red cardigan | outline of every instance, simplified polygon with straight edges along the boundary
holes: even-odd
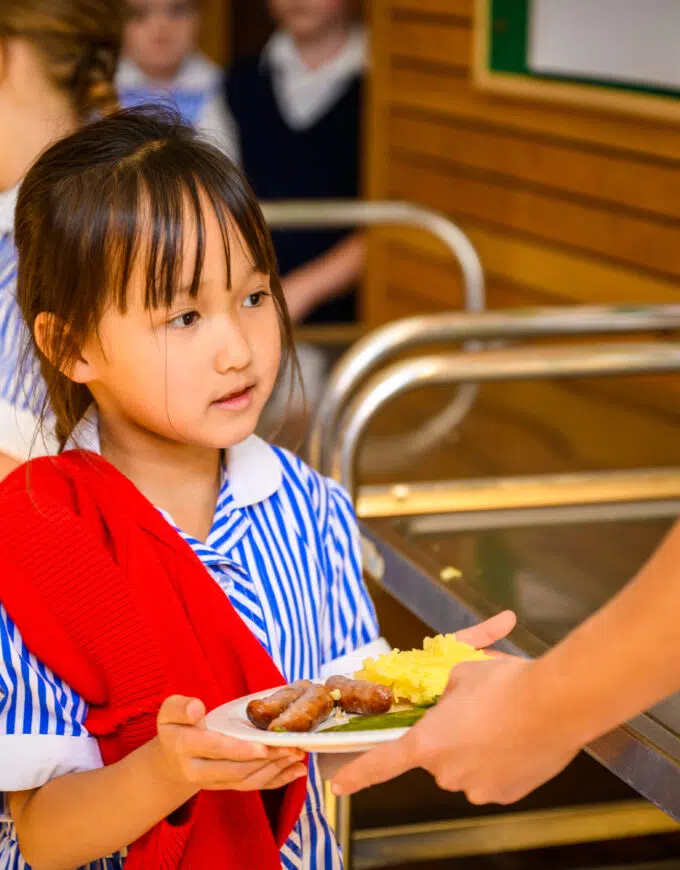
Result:
[[[0,487],[0,599],[30,650],[89,703],[86,729],[97,738],[105,764],[114,763],[156,735],[156,713],[163,699],[174,693],[201,698],[209,710],[227,701],[283,682],[282,676],[187,543],[170,526],[132,483],[101,457],[75,450],[54,459],[37,459],[18,469]],[[280,870],[279,848],[285,841],[302,809],[306,786],[304,778],[287,787],[276,807],[271,825],[260,792],[202,791],[188,804],[180,822],[162,821],[130,847],[125,870],[204,870],[212,865],[231,870]]]

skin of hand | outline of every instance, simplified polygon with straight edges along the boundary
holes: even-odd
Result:
[[[509,803],[517,800],[562,770],[581,748],[542,727],[535,705],[521,703],[529,690],[533,662],[491,651],[495,661],[461,664],[453,670],[447,689],[437,705],[405,737],[363,755],[339,772],[333,780],[333,789],[338,794],[348,794],[395,777],[413,768],[421,767],[433,774],[439,786],[447,790],[464,792],[472,803]],[[517,623],[513,612],[505,611],[482,623],[456,633],[458,639],[482,649],[507,636]],[[535,710],[532,716],[524,714],[529,709]]]
[[[680,690],[680,654],[677,643],[677,613],[680,606],[680,522],[676,523],[638,573],[609,601],[540,658],[533,661],[517,659],[462,664],[453,670],[449,687],[439,703],[402,739],[369,753],[344,768],[333,781],[336,793],[350,793],[419,766],[432,772],[444,789],[464,791],[472,803],[508,803],[519,799],[561,771],[581,747]]]
[[[401,739],[365,754],[342,770],[333,780],[333,789],[336,794],[348,794],[395,777],[413,768],[422,767],[432,774],[441,788],[451,791],[462,791],[472,804],[496,803],[505,804],[518,800],[560,772],[574,757],[580,748],[556,722],[554,728],[546,728],[543,709],[532,694],[532,673],[535,663],[524,659],[509,657],[493,661],[464,663],[454,668],[446,691],[436,706]]]
[[[234,739],[207,729],[205,722],[205,708],[200,700],[171,695],[161,706],[158,716],[157,758],[161,775],[176,784],[184,784],[193,790],[231,790],[246,791],[279,788],[306,774],[303,751],[274,749]]]
[[[307,774],[301,750],[275,749],[229,738],[206,728],[204,706],[200,700],[171,695],[161,706],[157,721],[157,736],[115,764],[93,770],[58,776],[37,789],[9,794],[8,801],[23,855],[30,865],[41,870],[56,870],[88,864],[136,840],[156,824],[182,807],[202,789],[243,791],[279,788]]]

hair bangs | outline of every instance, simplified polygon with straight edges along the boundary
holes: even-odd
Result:
[[[110,202],[109,246],[110,284],[119,312],[127,311],[127,290],[135,267],[144,269],[144,304],[147,309],[170,308],[179,293],[188,293],[193,299],[198,295],[206,252],[206,208],[210,208],[219,224],[227,270],[227,287],[231,290],[231,244],[243,242],[245,253],[254,269],[278,282],[277,264],[269,233],[260,212],[240,178],[226,164],[222,169],[212,153],[178,154],[176,162],[172,160],[173,142],[169,141],[148,150],[132,171],[121,171]],[[192,274],[188,285],[183,279],[186,256],[193,256]],[[191,233],[194,237],[194,252],[188,250],[186,242]],[[168,173],[168,162],[173,163],[175,171]]]

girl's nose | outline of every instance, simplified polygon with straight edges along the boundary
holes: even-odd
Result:
[[[252,350],[246,334],[236,319],[229,318],[220,332],[219,342],[215,355],[215,369],[220,373],[224,373],[232,369],[240,370],[248,367],[252,361]]]

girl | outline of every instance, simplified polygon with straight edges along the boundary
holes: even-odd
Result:
[[[131,15],[125,27],[123,54],[116,80],[123,105],[130,106],[168,101],[178,109],[186,121],[195,125],[227,154],[232,155],[235,145],[234,124],[222,100],[223,75],[219,67],[196,49],[201,20],[199,0],[131,0],[129,6]]]
[[[35,394],[43,395],[42,388],[35,386],[35,372],[27,371],[24,378],[18,375],[21,321],[15,298],[16,284],[16,255],[13,238],[14,208],[19,182],[33,161],[55,139],[76,129],[80,123],[94,115],[105,113],[117,105],[113,81],[123,24],[122,0],[3,0],[0,4],[0,478],[27,456],[34,436],[36,417]],[[40,442],[35,447],[42,452],[51,447]]]
[[[17,202],[18,299],[40,363],[62,456],[37,460],[10,476],[0,492],[0,545],[6,556],[0,581],[0,732],[0,783],[11,817],[0,838],[0,866],[121,868],[183,867],[340,868],[342,859],[324,814],[318,768],[311,762],[306,797],[300,753],[268,751],[205,730],[204,710],[262,687],[343,670],[342,657],[370,652],[379,637],[374,610],[362,581],[357,529],[346,493],[293,457],[252,435],[277,375],[281,352],[290,352],[290,327],[268,232],[253,195],[234,165],[174,118],[133,110],[93,123],[48,149],[25,177]]]

